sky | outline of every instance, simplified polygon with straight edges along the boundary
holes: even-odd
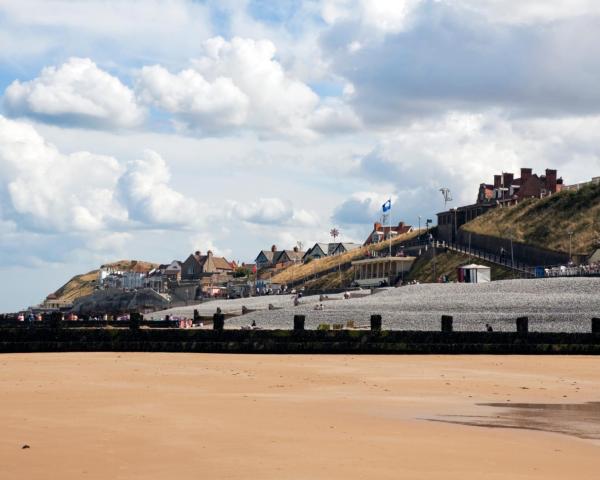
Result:
[[[364,242],[388,197],[393,200],[392,220],[416,225],[443,209],[442,186],[451,189],[455,206],[474,202],[480,182],[491,182],[495,173],[529,167],[539,173],[554,167],[569,185],[600,175],[600,3],[593,0],[219,0],[1,0],[0,13],[0,311],[12,311],[40,302],[72,276],[119,259],[136,259],[164,263],[209,249],[232,260],[251,263],[261,249],[328,242],[331,227],[339,228],[342,241]]]

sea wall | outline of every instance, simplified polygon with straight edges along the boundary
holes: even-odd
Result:
[[[531,266],[549,266],[564,265],[569,262],[569,255],[566,253],[548,250],[522,243],[517,242],[513,242],[512,247],[515,263],[519,263]],[[496,237],[474,233],[468,231],[460,228],[458,232],[458,243],[466,246],[470,245],[473,249],[482,250],[493,254],[500,255],[501,250],[503,249],[508,260],[511,258],[511,243],[510,239]]]
[[[35,352],[67,352],[72,351],[121,352],[125,351],[156,352],[239,353],[285,354],[600,354],[600,333],[483,332],[421,331],[372,331],[256,330],[252,331],[236,330],[162,329],[96,329],[50,328],[43,326],[0,329],[0,353]]]

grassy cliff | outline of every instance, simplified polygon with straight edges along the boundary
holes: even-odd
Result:
[[[89,295],[93,292],[98,283],[100,269],[96,269],[84,274],[76,275],[51,295],[56,301],[68,303],[72,303],[75,299]],[[158,266],[149,262],[134,260],[121,260],[119,261],[103,265],[100,268],[112,268],[123,271],[147,272]]]
[[[464,231],[504,238],[512,238],[517,241],[552,250],[569,253],[570,233],[572,231],[572,254],[588,255],[600,246],[600,185],[590,185],[575,191],[567,191],[541,199],[528,199],[515,206],[494,209],[463,226]]]

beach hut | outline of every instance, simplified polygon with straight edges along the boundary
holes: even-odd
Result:
[[[473,264],[469,265],[463,266],[458,269],[458,278],[459,282],[468,283],[486,283],[491,281],[491,268],[486,266]]]

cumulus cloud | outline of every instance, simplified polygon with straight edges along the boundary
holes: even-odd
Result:
[[[155,227],[175,226],[188,227],[195,225],[202,219],[200,207],[196,200],[187,198],[182,194],[169,186],[170,173],[166,163],[158,153],[150,150],[146,150],[142,159],[129,162],[124,173],[119,179],[118,185],[119,197],[128,208],[129,218],[144,225],[151,225]]]
[[[184,70],[177,74],[172,74],[163,67],[156,65],[142,68],[139,78],[139,93],[141,100],[174,114],[188,125],[208,131],[212,131],[222,127],[242,125],[246,121],[248,113],[249,99],[234,83],[230,77],[218,77],[212,82],[207,81],[203,75],[196,71],[191,69]]]
[[[6,90],[4,98],[5,107],[12,116],[27,116],[51,123],[105,128],[122,127],[132,127],[140,124],[144,116],[143,110],[137,105],[133,92],[117,78],[102,70],[91,59],[79,58],[72,58],[58,67],[53,66],[44,68],[39,77],[27,82],[14,81]]]
[[[0,117],[0,195],[3,207],[0,213],[4,220],[15,222],[19,229],[51,233],[64,232],[89,232],[106,231],[123,232],[128,229],[173,227],[185,229],[200,225],[206,216],[201,206],[195,199],[187,198],[170,186],[170,174],[167,164],[156,152],[149,150],[144,152],[143,158],[123,164],[112,157],[83,152],[78,152],[67,155],[62,153],[54,146],[46,142],[30,125]],[[114,235],[113,240],[124,238]]]
[[[216,131],[231,127],[238,127],[268,133],[290,134],[302,137],[314,135],[314,130],[340,130],[357,127],[358,120],[351,109],[340,100],[321,104],[318,95],[307,85],[287,72],[276,58],[276,48],[271,41],[235,37],[230,41],[217,37],[204,41],[202,55],[192,62],[192,67],[177,73],[171,73],[159,65],[141,69],[137,84],[137,90],[141,99],[147,103],[173,114],[178,121],[190,130]]]
[[[102,229],[109,223],[123,221],[127,216],[126,211],[115,201],[114,191],[118,178],[122,172],[122,167],[115,158],[83,152],[65,155],[48,143],[30,125],[9,120],[0,116],[0,192],[5,208],[4,215],[28,229],[52,231],[92,231]]]

